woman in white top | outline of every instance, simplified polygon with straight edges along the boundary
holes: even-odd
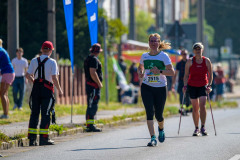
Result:
[[[165,141],[164,124],[163,111],[166,100],[167,94],[167,87],[166,89],[167,83],[166,76],[174,76],[174,70],[171,61],[169,57],[163,50],[171,48],[170,43],[167,43],[161,40],[159,34],[156,33],[149,36],[149,42],[150,52],[145,53],[142,55],[138,69],[139,78],[143,79],[142,80],[141,89],[141,94],[143,102],[145,107],[147,118],[147,123],[151,138],[151,140],[147,146],[156,146],[157,144],[154,128],[154,123],[153,119],[154,113],[158,122],[158,126],[159,134],[158,139],[161,143]]]

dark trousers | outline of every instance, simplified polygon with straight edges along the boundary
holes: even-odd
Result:
[[[25,79],[22,75],[22,77],[15,77],[15,79],[12,86],[13,86],[13,98],[14,102],[17,106],[19,108],[23,107],[22,106],[24,96],[25,88]],[[18,94],[19,92],[19,96],[18,98]]]
[[[41,110],[41,121],[39,133],[40,135],[40,140],[43,139],[48,139],[49,134],[49,130],[50,122],[51,112],[54,107],[55,101],[54,96],[52,90],[49,89],[45,87],[43,83],[34,83],[30,98],[29,103],[31,110],[31,114],[29,124],[29,130],[28,135],[29,139],[35,139],[38,132],[37,133],[37,128],[39,120],[39,115]]]
[[[179,83],[178,86],[178,87],[177,91],[179,95],[179,99],[180,105],[182,105],[183,97],[183,91],[182,91],[184,84],[183,83]],[[191,104],[190,100],[189,93],[190,92],[186,91],[184,101],[184,105],[185,103],[187,107]]]
[[[100,99],[100,89],[98,88],[96,88],[90,85],[86,84],[87,101],[87,108],[86,115],[87,127],[89,127],[89,125],[93,125],[94,123],[95,116],[98,109],[98,103]]]
[[[143,103],[145,107],[147,118],[147,120],[153,120],[154,113],[158,122],[162,122],[164,120],[163,115],[164,108],[166,100],[167,94],[167,87],[152,87],[145,84],[142,84],[141,87],[141,94]]]

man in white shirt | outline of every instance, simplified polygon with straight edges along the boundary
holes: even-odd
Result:
[[[14,105],[13,109],[14,111],[17,107],[20,110],[22,110],[22,105],[24,96],[25,88],[25,82],[28,82],[25,79],[25,74],[27,70],[28,66],[28,60],[22,57],[24,53],[23,49],[22,48],[18,48],[16,51],[16,57],[12,60],[12,64],[15,72],[15,79],[13,83],[13,95]],[[19,93],[19,97],[18,95]]]
[[[49,131],[51,111],[54,109],[55,100],[53,92],[54,92],[53,84],[55,85],[61,96],[63,93],[58,80],[58,75],[59,73],[57,64],[55,60],[50,57],[54,49],[51,41],[45,41],[42,45],[42,56],[32,59],[29,68],[27,72],[26,77],[29,81],[33,83],[33,86],[30,98],[29,103],[31,109],[31,113],[28,132],[29,144],[31,146],[36,146],[37,144],[36,140],[38,132],[37,125],[38,127],[39,115],[41,110],[41,122],[39,131],[40,137],[40,141],[39,145],[53,145],[55,142],[49,139]]]

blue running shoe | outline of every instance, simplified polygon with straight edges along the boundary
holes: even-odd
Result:
[[[161,132],[159,126],[158,128],[159,134],[158,139],[160,143],[163,143],[165,140],[165,133],[163,129]]]
[[[157,142],[156,137],[155,135],[151,137],[151,141],[147,144],[147,146],[152,147],[157,146]]]

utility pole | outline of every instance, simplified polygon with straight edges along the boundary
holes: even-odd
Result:
[[[155,7],[156,11],[155,9],[156,19],[156,29],[159,30],[160,30],[161,25],[160,18],[160,9],[161,11],[160,6],[161,8],[160,4],[161,6],[160,1],[162,0],[156,0],[155,2],[156,6],[155,4],[156,8]]]
[[[161,24],[160,28],[161,26],[160,30],[163,35],[165,28],[165,20],[164,7],[164,1],[166,0],[161,0]]]
[[[198,0],[197,3],[197,14],[198,18],[197,27],[197,40],[198,42],[202,42],[205,46],[204,39],[204,26],[205,10],[205,0]]]
[[[7,23],[8,29],[8,38],[7,43],[8,41],[8,45],[7,49],[10,57],[11,58],[15,57],[16,49],[19,48],[19,0],[8,0],[8,25]]]
[[[117,15],[120,20],[121,20],[121,0],[117,0]],[[120,44],[118,46],[118,61],[119,59],[122,55],[122,47],[121,49],[122,43],[122,37],[120,37]]]
[[[57,52],[56,45],[56,21],[55,14],[56,16],[55,5],[55,0],[48,0],[48,40],[52,42],[54,47],[54,51],[52,55],[52,56],[56,61],[57,56],[56,58],[56,50]]]
[[[104,31],[103,34],[104,32],[103,38],[104,36],[104,60],[105,76],[105,86],[106,98],[106,102],[107,106],[109,102],[109,91],[108,87],[109,89],[109,85],[108,78],[109,80],[108,75],[108,62],[107,47],[106,39],[107,33],[107,24],[106,19],[103,19],[104,26],[103,31]]]
[[[176,4],[175,0],[173,0],[172,3],[172,20],[174,23],[176,19],[175,14],[176,10],[175,12],[176,8]]]
[[[129,30],[130,28],[129,33],[129,39],[136,40],[135,24],[135,0],[129,0],[130,7],[129,5],[130,11],[130,25]]]

